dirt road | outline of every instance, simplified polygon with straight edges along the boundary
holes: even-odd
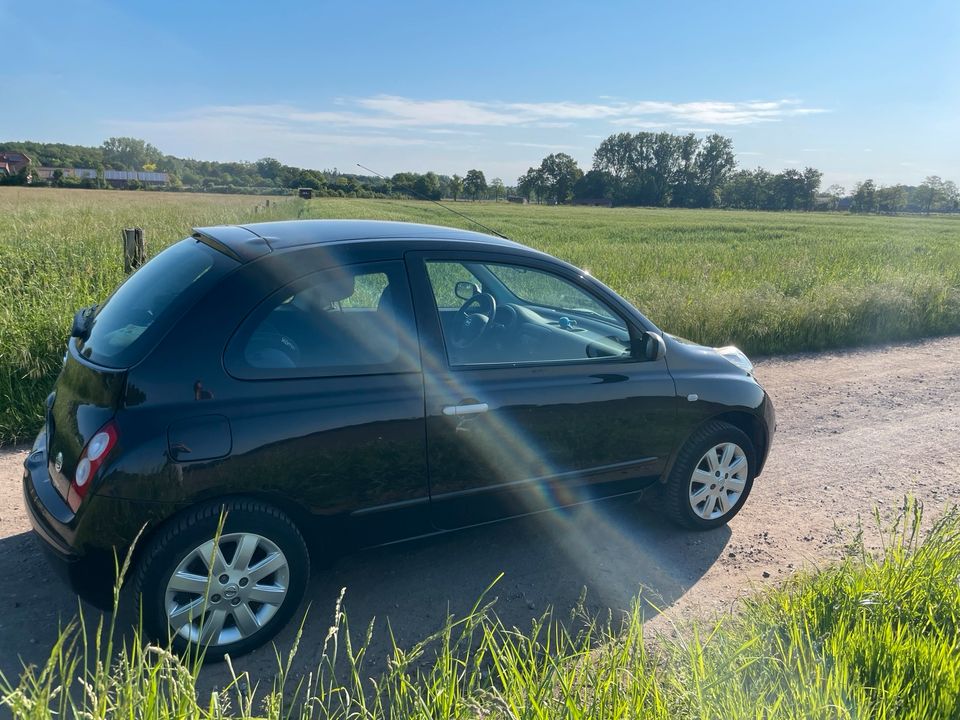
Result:
[[[337,594],[346,586],[346,609],[357,634],[377,617],[370,673],[382,668],[390,646],[385,622],[389,617],[397,642],[406,647],[438,628],[448,610],[463,615],[499,572],[505,575],[492,591],[504,621],[522,628],[550,605],[564,618],[586,586],[588,611],[625,610],[639,590],[665,613],[649,612],[650,622],[657,627],[672,619],[716,615],[759,586],[783,579],[793,571],[837,557],[844,545],[835,528],[850,530],[877,505],[892,512],[906,493],[921,498],[932,513],[960,498],[960,337],[861,350],[760,361],[756,373],[777,404],[779,427],[771,457],[744,510],[727,528],[703,534],[678,531],[642,508],[642,503],[597,505],[507,522],[436,538],[366,551],[340,560],[314,580],[308,596],[313,601],[296,667],[304,672],[316,666]],[[46,657],[58,627],[76,614],[77,600],[54,578],[28,529],[19,486],[25,448],[0,451],[0,670],[12,679],[23,663],[41,663]],[[234,662],[268,685],[275,669],[272,649],[266,648]],[[222,665],[205,668],[202,681],[209,688],[223,683],[227,672]],[[289,647],[295,630],[290,626],[277,638],[281,651]]]

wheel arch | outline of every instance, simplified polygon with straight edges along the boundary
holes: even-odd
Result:
[[[281,495],[265,492],[244,492],[242,493],[229,493],[199,498],[178,508],[162,520],[146,527],[135,543],[123,549],[123,553],[118,553],[118,562],[123,563],[125,557],[130,553],[129,571],[123,580],[125,585],[135,573],[140,560],[153,539],[172,524],[177,522],[182,516],[199,506],[238,501],[254,501],[273,506],[289,518],[310,547],[320,534],[319,523],[315,517],[300,505]]]
[[[725,422],[735,427],[745,433],[754,445],[755,456],[757,460],[757,471],[753,474],[755,478],[761,474],[766,458],[770,440],[767,429],[762,419],[753,413],[742,411],[729,411],[707,417],[691,429],[682,442],[678,443],[671,455],[661,477],[659,479],[658,484],[666,484],[669,478],[680,451],[687,439],[708,423],[716,421]]]
[[[767,430],[762,420],[757,416],[747,412],[739,411],[732,411],[711,417],[707,422],[712,421],[726,422],[738,428],[748,436],[753,444],[757,463],[757,467],[754,477],[761,475],[766,458],[769,440]]]

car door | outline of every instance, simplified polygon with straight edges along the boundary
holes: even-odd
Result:
[[[647,335],[593,285],[562,266],[531,259],[471,252],[450,253],[420,252],[407,255],[416,300],[424,364],[426,434],[432,521],[439,528],[452,528],[637,491],[660,475],[675,441],[676,390],[661,352],[655,360],[643,360],[636,350]],[[491,310],[487,296],[493,297],[497,308]]]
[[[269,295],[242,323],[227,347],[223,363],[237,385],[233,396],[243,398],[225,410],[232,428],[234,461],[229,469],[238,488],[283,494],[313,514],[352,519],[348,526],[362,534],[364,542],[378,542],[429,530],[423,407],[423,387],[411,298],[404,263],[400,259],[330,267],[303,276]]]

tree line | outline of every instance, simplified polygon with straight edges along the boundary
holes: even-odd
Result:
[[[36,166],[62,168],[82,167],[100,170],[142,170],[168,173],[168,189],[219,192],[285,193],[298,188],[310,188],[319,196],[378,198],[400,196],[430,199],[502,200],[508,198],[551,204],[579,203],[618,206],[642,206],[776,210],[846,210],[859,213],[960,212],[960,194],[955,183],[930,175],[920,186],[879,186],[869,179],[857,184],[849,194],[837,184],[821,190],[822,172],[812,167],[772,172],[763,168],[738,169],[731,139],[715,133],[700,139],[693,134],[677,135],[666,132],[622,132],[607,137],[596,147],[591,168],[585,173],[570,155],[553,152],[509,186],[497,177],[488,182],[482,170],[470,168],[463,176],[434,173],[399,172],[388,178],[291,166],[269,157],[252,162],[219,162],[180,158],[166,154],[142,139],[112,136],[97,147],[32,142],[0,143],[0,151],[24,151]],[[95,179],[57,176],[50,183],[61,186],[98,187],[103,183]],[[18,177],[0,177],[0,184],[26,183],[27,172]]]

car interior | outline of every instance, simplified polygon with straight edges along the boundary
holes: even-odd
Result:
[[[629,356],[631,346],[629,329],[622,319],[583,291],[564,280],[532,269],[476,263],[445,263],[448,267],[436,267],[430,270],[448,356],[452,365],[569,361],[596,358],[613,358]],[[469,280],[452,280],[467,273]],[[513,289],[504,281],[507,276],[513,281]],[[452,295],[462,302],[454,308]]]

